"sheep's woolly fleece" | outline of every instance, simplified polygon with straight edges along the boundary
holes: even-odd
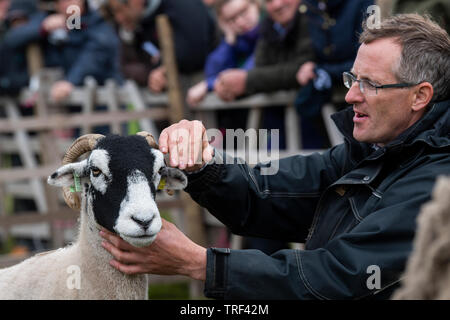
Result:
[[[121,137],[117,136],[109,136],[100,140],[88,159],[64,165],[48,178],[48,182],[53,185],[64,187],[71,187],[74,172],[82,179],[82,190],[79,234],[76,242],[69,246],[52,252],[37,255],[15,266],[0,270],[0,299],[146,299],[148,295],[147,288],[148,284],[146,275],[126,275],[113,268],[108,262],[113,258],[101,245],[102,239],[99,234],[98,225],[115,232],[131,244],[141,246],[150,244],[154,239],[161,226],[159,212],[155,202],[155,192],[161,176],[166,179],[166,185],[180,190],[186,186],[187,180],[183,173],[176,168],[165,168],[162,154],[158,151],[150,148],[145,138],[138,136]],[[85,141],[82,136],[79,141]]]
[[[450,299],[450,177],[440,177],[433,192],[433,199],[422,207],[422,211],[418,217],[418,229],[414,243],[414,249],[408,261],[407,268],[402,281],[402,287],[394,293],[393,299]]]

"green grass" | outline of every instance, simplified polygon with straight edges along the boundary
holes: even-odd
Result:
[[[149,299],[154,300],[186,300],[190,299],[189,294],[189,282],[178,282],[180,283],[162,284],[153,284],[155,285],[150,284],[149,289]]]
[[[14,238],[10,236],[8,236],[5,241],[4,243],[0,244],[0,255],[5,254],[6,254],[10,253],[13,248],[14,247],[16,243]]]

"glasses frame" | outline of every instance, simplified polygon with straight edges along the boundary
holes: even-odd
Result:
[[[345,79],[346,76],[349,76],[352,80],[354,82],[358,82],[360,91],[364,94],[364,88],[363,83],[366,83],[375,88],[375,95],[379,94],[378,93],[378,89],[395,88],[403,88],[412,87],[421,83],[422,82],[416,83],[398,83],[394,84],[376,85],[367,80],[361,79],[358,80],[355,75],[350,72],[343,72],[343,78],[344,86],[349,89],[353,86],[347,87]]]

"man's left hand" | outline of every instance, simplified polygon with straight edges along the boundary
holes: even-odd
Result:
[[[64,80],[60,80],[60,81],[55,82],[51,88],[50,92],[50,96],[53,101],[58,103],[68,98],[72,92],[73,90],[73,84],[69,82]]]
[[[148,87],[152,92],[156,93],[160,93],[164,91],[167,86],[167,83],[166,70],[164,66],[161,66],[151,71],[148,78]]]
[[[206,249],[194,243],[181,232],[174,224],[162,219],[162,227],[155,240],[150,246],[141,248],[135,247],[126,242],[117,235],[111,233],[104,229],[99,233],[104,240],[101,245],[115,258],[109,262],[113,267],[122,272],[129,275],[146,273],[164,275],[184,275],[199,280],[205,280],[206,276]]]
[[[222,72],[220,74],[216,81],[218,81],[220,85],[217,87],[220,88],[217,93],[219,97],[226,101],[230,101],[235,99],[245,93],[246,89],[246,84],[248,72],[241,69],[230,69]]]

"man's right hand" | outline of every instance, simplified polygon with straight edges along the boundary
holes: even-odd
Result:
[[[201,168],[206,163],[212,160],[213,154],[213,150],[208,141],[206,130],[201,121],[196,120],[192,121],[182,120],[181,121],[163,130],[159,139],[159,150],[165,154],[169,153],[170,157],[170,161],[169,165],[172,167],[177,167],[182,170],[188,171],[195,171]]]

